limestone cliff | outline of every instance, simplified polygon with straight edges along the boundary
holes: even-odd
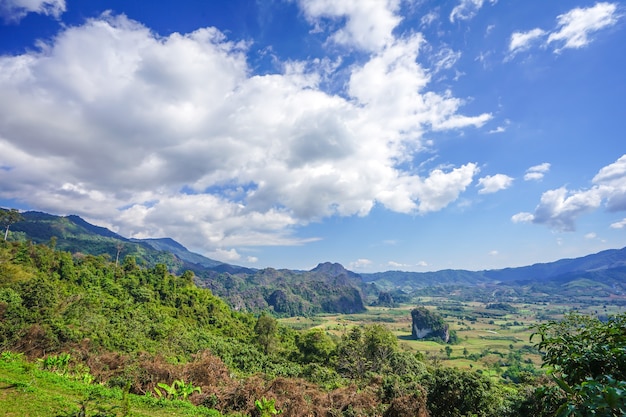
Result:
[[[412,321],[412,337],[418,340],[429,338],[438,338],[442,340],[447,344],[450,339],[449,328],[441,316],[423,307],[417,307],[411,311]]]

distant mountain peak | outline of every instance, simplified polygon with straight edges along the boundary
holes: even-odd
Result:
[[[77,215],[68,215],[64,217],[76,225],[88,231],[96,234],[102,236],[127,241],[128,239],[104,227],[93,225]]]
[[[311,272],[323,272],[336,271],[343,272],[347,271],[340,263],[322,262],[323,263],[319,263],[316,267],[311,270]]]
[[[346,269],[339,263],[323,262],[325,263],[320,263],[313,269],[310,272],[321,274],[331,278],[335,278],[344,275],[350,277],[358,277],[358,274],[355,273]]]

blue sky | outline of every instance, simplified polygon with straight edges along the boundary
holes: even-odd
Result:
[[[130,237],[172,237],[194,251],[222,261],[252,267],[308,269],[323,261],[339,262],[358,273],[391,270],[426,271],[455,268],[476,270],[526,265],[626,246],[626,4],[621,2],[510,0],[318,0],[128,1],[0,0],[0,206],[76,215]]]

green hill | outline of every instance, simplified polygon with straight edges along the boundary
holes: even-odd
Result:
[[[189,251],[184,246],[170,238],[128,239],[105,228],[93,225],[77,216],[56,216],[39,212],[23,212],[23,220],[11,225],[11,239],[46,244],[53,242],[56,248],[76,254],[103,255],[109,260],[119,263],[126,257],[133,257],[138,265],[148,267],[163,263],[171,273],[181,273],[186,270],[194,271],[197,285],[209,289],[226,300],[234,309],[245,311],[261,311],[270,310],[283,315],[306,315],[323,312],[332,313],[351,313],[362,312],[365,308],[358,275],[346,270],[340,265],[322,264],[312,271],[297,271],[266,269],[261,271],[223,263]]]

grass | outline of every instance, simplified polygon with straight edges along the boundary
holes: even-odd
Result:
[[[116,417],[121,416],[146,417],[185,416],[222,416],[219,412],[201,407],[195,407],[191,403],[182,401],[167,401],[145,396],[128,395],[126,401],[122,390],[108,388],[102,385],[90,384],[71,380],[64,376],[38,369],[36,365],[25,361],[17,356],[7,360],[7,355],[3,355],[3,360],[0,360],[0,400],[3,416],[10,417],[52,416],[59,417],[71,417],[80,415],[81,408],[84,408],[86,416]]]

